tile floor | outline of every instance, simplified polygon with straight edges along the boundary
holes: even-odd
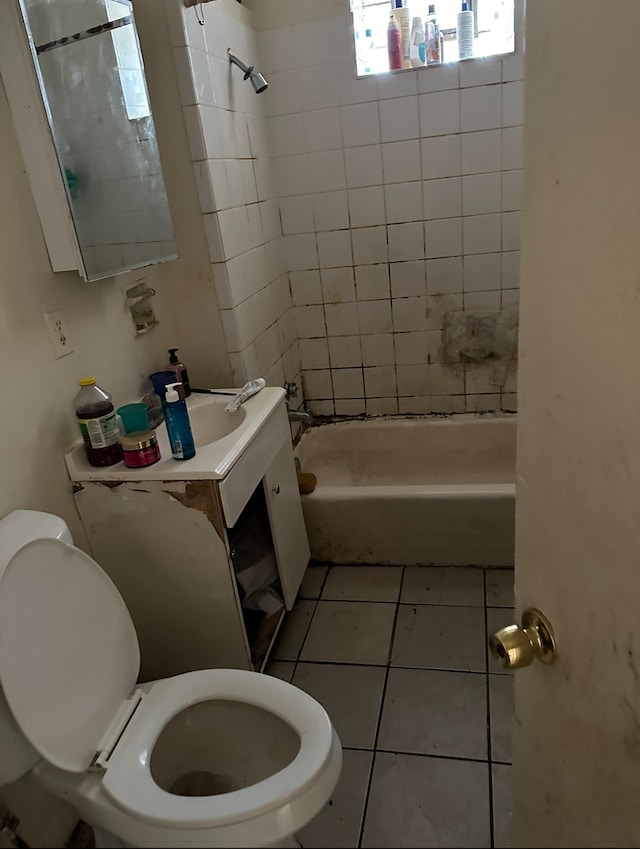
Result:
[[[513,709],[513,676],[501,672],[487,652],[487,633],[513,621],[513,571],[452,568],[312,565],[307,571],[297,603],[283,625],[267,671],[297,685],[325,705],[340,736],[344,752],[343,773],[332,798],[323,811],[296,836],[304,847],[509,847],[511,732]]]

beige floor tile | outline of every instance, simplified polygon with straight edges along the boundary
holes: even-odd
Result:
[[[385,669],[381,667],[306,663],[299,663],[293,681],[294,685],[305,691],[323,705],[330,717],[338,733],[343,746],[357,748],[373,748],[380,709],[385,676]]]
[[[492,769],[494,825],[494,844],[497,849],[508,849],[514,845],[511,838],[512,816],[512,767],[507,765],[493,764]]]
[[[392,655],[392,666],[400,666],[449,670],[485,672],[485,645],[484,612],[482,608],[466,607],[411,605],[400,605]]]
[[[377,753],[367,810],[362,847],[490,847],[490,832],[488,767],[485,763],[400,754]]]
[[[333,600],[393,602],[397,602],[399,594],[403,568],[395,566],[336,566],[331,569],[324,587],[322,595],[322,599]]]
[[[443,568],[431,567],[406,567],[401,599],[405,603],[414,603],[443,605],[484,606],[484,581],[483,570],[479,568],[447,567]]]
[[[319,602],[300,656],[302,661],[320,661],[333,663],[387,664],[396,606],[388,603],[321,601]]]
[[[316,601],[304,600],[298,600],[292,610],[286,614],[285,618],[277,637],[271,656],[272,660],[279,660],[296,661],[310,624],[316,605]]]
[[[313,849],[318,846],[324,849],[355,849],[358,843],[372,758],[372,753],[361,751],[344,751],[342,772],[336,788],[329,801],[316,817],[306,826],[296,833],[296,837],[305,849]]]
[[[379,748],[399,752],[477,759],[487,759],[487,729],[486,676],[482,674],[411,669],[390,669],[378,743]]]
[[[510,569],[504,570],[491,569],[486,571],[486,604],[490,607],[506,607],[513,608],[514,604],[514,570]]]
[[[514,682],[512,675],[497,675],[491,674],[489,679],[490,716],[492,749],[492,760],[507,763],[512,763],[512,739],[515,705]]]
[[[490,635],[502,628],[516,622],[514,609],[505,608],[495,608],[487,607],[487,644]],[[502,668],[487,649],[488,655],[488,670],[490,674],[512,675],[513,672]]]
[[[310,564],[307,568],[303,578],[299,592],[299,597],[303,599],[318,599],[320,595],[328,570],[328,566],[324,565],[316,565]]]

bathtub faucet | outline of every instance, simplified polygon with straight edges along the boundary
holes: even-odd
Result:
[[[292,410],[287,407],[288,418],[290,422],[299,422],[306,426],[312,426],[313,420],[311,413],[301,410],[300,411]]]

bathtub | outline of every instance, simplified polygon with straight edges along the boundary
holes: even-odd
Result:
[[[313,493],[301,497],[313,559],[335,563],[379,563],[388,564],[510,566],[514,563],[516,416],[460,415],[445,417],[434,416],[346,421],[313,427],[304,434],[295,450],[303,472],[313,472],[319,481]]]

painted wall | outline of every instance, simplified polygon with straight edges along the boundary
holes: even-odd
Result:
[[[270,79],[267,101],[276,186],[278,190],[293,298],[297,309],[305,392],[313,412],[342,414],[515,409],[520,199],[522,171],[523,79],[523,2],[518,3],[518,53],[504,58],[356,79],[351,18],[347,0],[314,3],[309,0],[251,0],[261,53],[262,70]]]
[[[165,16],[157,14],[156,0],[136,0],[135,10],[181,259],[95,284],[84,284],[76,273],[52,273],[4,91],[0,82],[0,198],[0,379],[4,395],[0,424],[2,455],[1,516],[16,508],[41,509],[59,514],[68,522],[78,544],[85,546],[62,453],[79,435],[71,406],[79,377],[92,372],[119,404],[135,399],[147,388],[146,375],[166,363],[166,347],[178,344],[195,385],[230,385],[231,376],[184,125],[180,118],[181,107],[176,76],[172,63]],[[21,817],[20,835],[31,847],[61,845],[75,819],[64,804],[37,791],[28,778],[2,791],[0,801]],[[153,303],[161,325],[146,335],[137,338],[120,288],[142,278],[158,292]],[[65,312],[75,352],[59,360],[55,359],[43,314],[60,308]]]
[[[267,133],[265,94],[257,95],[238,67],[231,67],[227,58],[227,47],[248,64],[257,63],[258,48],[250,10],[232,0],[225,0],[185,10],[182,5],[169,0],[166,5],[194,167],[227,344],[236,384],[262,375],[270,385],[283,385],[285,381],[300,381],[300,365],[295,314],[289,288],[289,279],[284,251],[278,201],[272,178],[272,165]],[[198,23],[199,14],[204,20],[204,26]]]

